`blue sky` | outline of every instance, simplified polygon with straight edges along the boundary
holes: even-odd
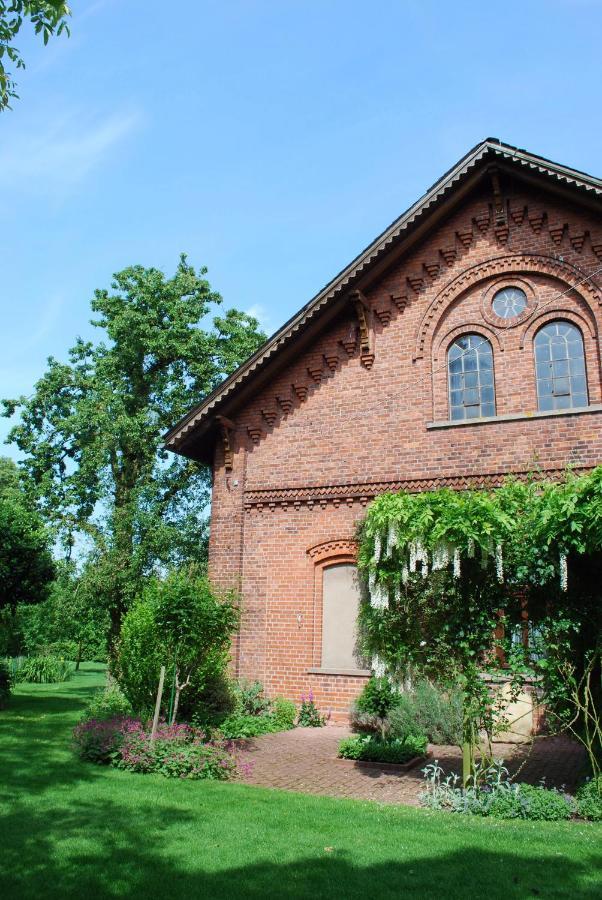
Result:
[[[77,334],[89,335],[89,304],[94,288],[108,286],[113,272],[135,262],[172,272],[182,250],[195,265],[208,265],[210,280],[228,304],[256,313],[269,333],[276,329],[476,142],[489,135],[601,176],[600,55],[602,0],[526,0],[501,4],[434,0],[362,3],[351,0],[231,0],[227,3],[199,0],[170,4],[152,0],[73,0],[72,38],[55,40],[45,48],[28,34],[17,41],[29,67],[18,76],[21,99],[0,118],[0,188],[3,210],[0,262],[2,274],[2,328],[0,334],[0,395],[29,394],[50,353],[61,359]],[[7,420],[0,420],[0,438],[6,435]]]

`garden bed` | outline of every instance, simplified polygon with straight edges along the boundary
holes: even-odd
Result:
[[[414,768],[421,763],[425,762],[432,755],[430,751],[425,754],[416,756],[404,763],[392,763],[375,761],[363,760],[346,759],[339,757],[334,757],[338,763],[348,767],[358,767],[362,769],[373,769],[392,774],[402,774]]]

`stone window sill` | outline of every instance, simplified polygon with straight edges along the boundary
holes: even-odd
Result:
[[[307,669],[309,674],[327,675],[350,676],[370,677],[371,671],[366,669],[353,669],[331,668],[316,668]]]
[[[446,428],[477,426],[508,421],[521,421],[562,416],[581,415],[593,413],[602,411],[602,404],[593,404],[586,407],[562,410],[540,411],[527,413],[507,414],[476,419],[460,420],[444,420],[426,423],[427,430],[432,430]]]

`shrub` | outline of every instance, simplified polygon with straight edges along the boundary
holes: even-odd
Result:
[[[191,721],[202,727],[218,727],[226,718],[234,713],[237,707],[237,702],[234,684],[224,671],[219,671],[212,673],[207,673],[203,688],[191,697],[191,701],[188,705],[192,708]],[[183,704],[183,708],[187,709],[187,699]]]
[[[134,722],[135,720],[122,716],[116,716],[109,719],[87,719],[79,723],[73,731],[73,746],[80,758],[96,763],[105,764],[112,762],[123,741],[125,731],[129,724]]]
[[[163,722],[157,732],[155,740],[151,742],[151,734],[137,718],[118,716],[111,719],[89,719],[76,726],[73,733],[74,746],[80,758],[100,764],[109,764],[117,768],[145,774],[151,773],[180,778],[225,780],[236,772],[236,761],[231,752],[231,748],[226,742],[207,739],[204,731],[185,724],[167,725]]]
[[[371,735],[361,735],[343,739],[339,744],[338,755],[343,758],[357,760],[403,764],[416,757],[425,755],[428,743],[426,737],[411,735],[404,740],[396,739],[383,740]]]
[[[260,681],[249,682],[242,680],[234,688],[238,711],[244,716],[259,716],[267,714],[271,709],[271,700],[264,695],[264,688]]]
[[[321,727],[325,725],[326,717],[321,714],[314,700],[313,693],[311,689],[307,698],[303,695],[301,698],[301,704],[298,715],[297,725],[303,727]]]
[[[5,661],[0,661],[0,709],[5,708],[8,704],[10,697],[12,683],[13,679],[8,665]]]
[[[222,736],[227,739],[243,739],[255,737],[278,730],[283,730],[274,727],[274,721],[271,716],[260,716],[235,714],[226,718],[219,726],[219,731]]]
[[[602,776],[598,776],[598,778],[589,780],[579,788],[576,794],[576,805],[578,814],[583,818],[593,821],[602,821]]]
[[[385,719],[393,708],[399,703],[399,692],[393,687],[388,678],[382,677],[371,676],[356,701],[355,706],[358,712],[374,716],[380,719]]]
[[[67,681],[72,677],[73,667],[69,662],[53,655],[48,654],[37,656],[27,657],[17,670],[16,677],[19,682],[46,683],[58,683]]]
[[[534,786],[527,784],[516,784],[505,790],[498,790],[495,795],[488,803],[486,814],[500,818],[519,818],[533,820],[557,821],[570,818],[573,812],[573,804],[565,795],[554,789],[548,789],[542,786]]]
[[[288,730],[294,728],[297,715],[297,710],[295,704],[291,701],[281,697],[276,697],[273,702],[272,711],[272,716],[276,727],[275,730]]]
[[[399,701],[389,714],[389,730],[391,735],[402,738],[410,734],[425,734],[431,743],[460,745],[462,741],[462,699],[460,691],[443,692],[425,678],[417,681],[413,688],[398,695]]]
[[[209,682],[224,671],[232,633],[238,621],[238,611],[232,595],[220,597],[212,588],[208,580],[194,568],[172,573],[163,579],[153,578],[147,582],[142,596],[128,612],[123,620],[114,671],[117,681],[135,711],[143,716],[151,713],[154,706],[161,665],[167,666],[165,698],[169,698],[175,687],[175,711],[189,719],[202,704],[204,692]]]
[[[574,811],[574,805],[571,798],[554,789],[524,784],[513,784],[509,779],[507,770],[500,761],[479,772],[475,784],[465,789],[458,786],[459,775],[444,776],[441,768],[436,761],[423,769],[427,787],[420,798],[423,805],[433,809],[449,810],[453,812],[509,819],[516,819],[557,821],[570,818]]]
[[[107,686],[103,691],[97,693],[89,704],[84,715],[84,720],[90,719],[103,720],[114,719],[121,716],[130,716],[132,713],[131,705],[125,696],[119,688],[117,684],[113,683]]]
[[[141,773],[154,773],[169,777],[196,779],[226,780],[236,773],[236,762],[230,751],[229,745],[223,742],[207,741],[203,731],[184,724],[164,725],[158,729],[155,741],[151,742],[149,734],[139,722],[128,726],[113,763],[118,768]]]

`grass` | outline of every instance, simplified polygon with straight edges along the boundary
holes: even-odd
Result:
[[[90,663],[65,685],[19,685],[8,709],[0,714],[0,891],[4,899],[90,896],[96,898],[265,898],[451,898],[600,897],[602,893],[602,827],[580,823],[518,823],[462,818],[448,814],[278,792],[237,784],[177,781],[116,771],[79,762],[70,751],[70,733],[91,694],[103,681],[102,667]]]

